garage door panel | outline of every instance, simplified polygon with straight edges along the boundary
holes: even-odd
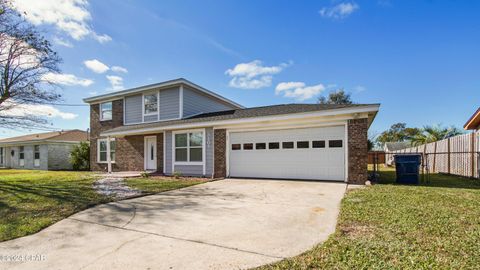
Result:
[[[230,176],[235,177],[285,178],[292,179],[339,180],[344,180],[345,165],[344,144],[339,148],[328,148],[328,140],[344,140],[345,132],[344,126],[335,126],[333,127],[328,127],[301,129],[279,130],[248,132],[230,133],[230,146],[229,164]],[[312,148],[312,141],[325,141],[325,148]],[[294,149],[282,149],[282,142],[294,142]],[[309,141],[309,148],[300,148],[296,147],[298,141]],[[266,143],[268,149],[255,149],[255,143]],[[280,149],[269,149],[268,144],[272,142],[280,144]],[[244,150],[243,145],[253,143],[253,150]],[[240,150],[232,150],[232,144],[241,145]]]

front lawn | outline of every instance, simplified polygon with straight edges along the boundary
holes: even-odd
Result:
[[[394,169],[381,169],[381,184],[351,191],[344,198],[341,205],[341,211],[336,231],[326,242],[301,255],[259,268],[260,269],[478,269],[480,262],[480,180],[476,180],[436,174],[430,177],[431,183],[418,186],[394,185]]]
[[[152,176],[147,178],[127,178],[125,181],[128,186],[132,188],[140,190],[145,193],[153,194],[170,190],[182,188],[198,184],[204,183],[209,180],[205,178],[193,178],[185,177],[177,179],[172,177],[156,176]]]
[[[97,204],[106,202],[110,200],[109,198],[96,193],[92,187],[93,183],[96,179],[92,173],[88,172],[71,172],[0,169],[0,242],[34,233],[72,214]]]
[[[114,197],[97,194],[92,184],[101,177],[91,172],[73,172],[51,171],[23,170],[0,169],[0,242],[34,233],[75,213],[98,204],[114,201]],[[198,178],[184,178],[176,179],[168,177],[152,177],[148,178],[131,178],[124,181],[131,187],[137,189],[144,193],[149,194],[181,188],[206,182],[206,179]]]

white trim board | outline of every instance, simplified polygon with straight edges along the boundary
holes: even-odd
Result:
[[[269,116],[253,117],[249,118],[233,119],[213,121],[199,122],[190,123],[146,128],[141,128],[133,130],[114,132],[105,132],[100,135],[103,136],[109,135],[114,136],[121,136],[133,134],[137,134],[159,132],[163,130],[187,129],[196,128],[203,128],[211,126],[215,126],[215,129],[220,128],[226,128],[224,126],[239,124],[243,124],[259,122],[282,121],[303,119],[312,118],[311,120],[316,120],[314,118],[320,118],[324,117],[335,116],[343,120],[359,118],[368,118],[368,113],[374,112],[378,112],[379,105],[372,105],[359,108],[349,108],[321,111],[301,113],[288,114]],[[319,119],[325,121],[332,121],[333,119],[329,118],[324,119]]]

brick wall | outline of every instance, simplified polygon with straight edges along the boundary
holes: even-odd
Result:
[[[56,144],[52,143],[48,145],[48,170],[71,170],[73,169],[72,165],[70,161],[70,154],[76,144]]]
[[[214,175],[213,173],[214,178],[222,178],[226,177],[226,130],[224,129],[217,129],[215,130],[214,131]]]
[[[163,140],[164,138],[163,133],[158,133],[160,134],[156,134],[157,138],[157,171],[159,172],[163,172],[163,168],[164,162],[163,163],[164,157],[164,152],[163,154],[164,148],[163,150],[164,145]]]
[[[367,179],[368,146],[368,139],[367,135],[368,127],[368,121],[365,117],[361,119],[352,119],[348,121],[348,182],[354,184],[364,184]]]
[[[97,163],[97,141],[101,132],[123,125],[123,99],[112,101],[112,120],[104,121],[100,121],[100,113],[99,104],[92,104],[90,107],[90,166],[92,171],[107,171],[107,164]],[[112,164],[112,170],[118,170],[118,166],[116,164]]]
[[[162,173],[163,169],[163,133],[159,133],[157,134],[126,136],[122,138],[116,138],[116,159],[112,166],[112,171],[144,171],[144,137],[156,135],[157,139],[157,170]],[[123,126],[123,100],[115,100],[112,105],[112,120],[106,121],[99,121],[99,104],[91,105],[90,118],[90,126],[91,130],[90,137],[91,153],[90,151],[91,171],[107,171],[107,163],[97,163],[97,139],[100,138],[100,133],[119,126]]]

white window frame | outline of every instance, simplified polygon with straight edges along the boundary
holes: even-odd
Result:
[[[113,102],[111,101],[107,101],[109,102],[104,102],[99,104],[99,111],[100,117],[99,115],[100,121],[109,121],[113,119]],[[102,105],[109,103],[111,104],[111,118],[103,118],[103,112]]]
[[[0,165],[2,165],[3,166],[5,162],[5,151],[4,147],[0,147]]]
[[[100,138],[102,139],[97,139],[97,163],[106,164],[108,159],[104,161],[101,161],[100,158],[100,152],[101,154],[100,147],[100,143],[104,141],[104,142],[108,143],[108,139],[106,138]],[[115,138],[110,138],[110,141],[115,141]],[[115,162],[115,160],[111,160],[111,163],[114,164]],[[115,152],[116,154],[116,149],[117,147],[115,144]],[[112,152],[111,149],[110,147],[110,152]],[[106,152],[108,151],[104,151],[102,152]],[[115,158],[116,160],[116,156],[115,154]],[[108,152],[107,154],[109,154]]]
[[[206,156],[206,134],[205,129],[196,129],[192,130],[186,130],[176,131],[172,132],[172,150],[173,164],[176,165],[203,165],[205,168]],[[190,143],[189,134],[192,133],[202,133],[202,161],[189,161],[190,159]],[[176,150],[175,139],[175,135],[177,135],[178,134],[187,134],[187,147],[181,147],[187,149],[187,161],[176,161],[175,150]],[[201,148],[199,147],[192,147],[195,148]]]
[[[160,100],[159,91],[155,92],[147,93],[145,93],[142,95],[142,121],[144,121],[144,119],[143,117],[148,116],[156,115],[159,116],[160,109],[159,106],[160,102],[158,101]],[[148,113],[146,113],[145,106],[145,97],[148,96],[153,96],[151,95],[156,95],[157,99],[157,107],[156,105],[157,110],[156,112]],[[158,118],[157,119],[158,121]]]
[[[40,145],[34,145],[33,148],[34,156],[33,154],[34,162],[34,167],[40,167],[40,160],[41,156],[40,149]],[[37,160],[35,157],[35,156],[37,152],[39,157]],[[38,151],[36,151],[36,147],[38,147]]]

